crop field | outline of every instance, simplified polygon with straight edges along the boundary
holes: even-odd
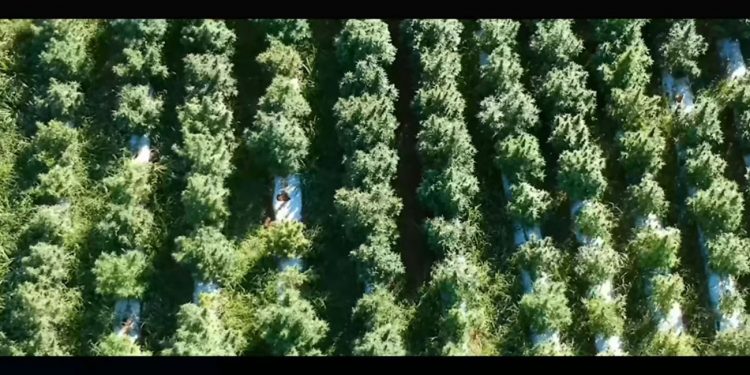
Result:
[[[745,61],[750,55],[750,19],[460,20],[456,19],[36,20],[0,20],[0,356],[680,356],[750,355],[749,307],[750,266],[750,80]]]

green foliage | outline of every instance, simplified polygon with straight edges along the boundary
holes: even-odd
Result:
[[[721,155],[713,152],[708,144],[703,143],[694,148],[687,149],[686,154],[685,168],[688,182],[690,185],[700,189],[708,188],[715,180],[723,178],[723,174],[727,168],[727,164],[724,160]]]
[[[595,39],[602,43],[607,42],[607,46],[600,46],[601,52],[599,53],[605,55],[609,54],[616,55],[615,51],[626,46],[630,43],[642,38],[642,28],[651,21],[647,19],[637,19],[613,18],[611,19],[599,19],[591,21],[594,27],[594,31]]]
[[[183,144],[175,149],[178,154],[189,161],[191,172],[196,173],[212,174],[224,178],[232,172],[231,152],[234,147],[234,143],[231,126],[233,117],[230,109],[222,100],[220,96],[212,95],[190,99],[178,108],[178,118],[182,126],[181,131],[183,138]]]
[[[620,155],[620,161],[629,175],[634,176],[640,176],[646,173],[658,173],[664,164],[663,160],[666,147],[666,139],[658,127],[652,127],[631,131],[625,131],[619,141],[620,145],[622,149]]]
[[[469,253],[473,250],[471,247],[476,237],[478,228],[472,223],[468,221],[462,221],[457,219],[447,220],[441,217],[426,220],[425,225],[425,229],[427,236],[427,242],[430,249],[444,256],[448,254],[457,253],[465,254]]]
[[[181,236],[176,239],[177,250],[173,255],[174,259],[178,262],[189,268],[200,281],[218,282],[225,286],[231,286],[241,278],[246,270],[244,265],[245,261],[242,255],[238,252],[234,243],[227,239],[218,228],[211,226],[203,226],[195,230],[188,236]]]
[[[750,355],[750,330],[746,326],[737,330],[729,330],[718,333],[709,351],[709,355],[720,356],[745,356]]]
[[[563,66],[554,68],[547,73],[541,81],[537,91],[540,105],[549,113],[551,117],[565,113],[581,115],[584,119],[589,119],[593,118],[596,107],[596,95],[594,91],[587,88],[588,73],[579,64],[570,64]]]
[[[270,76],[282,76],[294,79],[302,79],[304,65],[300,53],[292,46],[280,42],[276,40],[272,40],[268,49],[259,54],[256,60],[265,70]]]
[[[744,297],[741,293],[736,290],[731,291],[722,295],[718,304],[718,309],[719,313],[725,316],[730,316],[734,315],[738,313],[742,314],[745,310],[745,304]]]
[[[493,307],[490,299],[491,293],[488,289],[494,281],[489,278],[489,269],[470,254],[451,253],[432,270],[432,278],[427,291],[420,302],[421,305],[430,301],[438,304],[433,307],[437,310],[436,327],[440,327],[435,341],[432,345],[431,351],[447,356],[491,354],[492,349],[487,341],[491,336],[490,330],[492,326],[493,314]]]
[[[136,162],[130,158],[124,157],[121,161],[121,165],[114,174],[105,178],[103,183],[112,202],[116,204],[141,204],[146,201],[152,190],[152,186],[148,183],[149,173],[152,167],[148,164]]]
[[[275,175],[286,175],[297,172],[301,169],[304,161],[308,155],[309,141],[301,124],[310,113],[310,108],[303,96],[297,80],[276,76],[272,81],[265,94],[260,100],[255,118],[255,130],[246,133],[248,144],[260,162],[268,166],[270,172]]]
[[[352,319],[361,334],[355,339],[352,354],[359,356],[402,356],[407,354],[404,336],[410,319],[410,312],[398,304],[394,295],[384,288],[376,288],[373,292],[365,295],[359,300],[353,310]]]
[[[553,331],[561,331],[567,329],[572,323],[572,313],[568,306],[568,301],[565,295],[565,284],[558,282],[549,280],[545,278],[539,278],[534,283],[533,292],[524,295],[521,299],[519,306],[521,321],[534,333],[543,333]]]
[[[635,258],[637,263],[642,271],[647,272],[668,272],[676,267],[679,261],[679,251],[681,243],[681,239],[679,230],[674,228],[657,228],[646,227],[637,231],[634,237],[628,245]]]
[[[143,206],[151,190],[148,180],[148,174],[151,167],[147,164],[140,164],[126,157],[121,167],[115,174],[105,178],[103,182],[108,194],[107,210],[104,215],[103,220],[96,225],[96,233],[103,249],[131,249],[148,252],[151,250],[151,237],[154,220],[152,213]]]
[[[229,192],[227,188],[223,186],[223,177],[214,175],[194,173],[188,176],[187,181],[187,186],[180,196],[186,212],[185,219],[192,226],[217,224],[222,222],[228,215],[228,209],[226,203]]]
[[[131,85],[129,84],[122,87],[118,95],[118,108],[114,111],[113,115],[115,122],[125,130],[142,134],[148,134],[158,127],[164,103],[162,98],[153,94],[149,85]]]
[[[396,49],[391,42],[390,34],[386,23],[380,20],[374,19],[367,19],[363,20],[351,19],[346,21],[341,32],[336,38],[335,43],[337,56],[341,65],[345,67],[350,67],[360,60],[369,59],[384,66],[392,64],[395,58]]]
[[[218,93],[227,98],[237,96],[236,80],[233,76],[232,69],[232,64],[230,58],[224,55],[219,55],[207,53],[189,54],[183,58],[185,88],[187,97],[203,96]]]
[[[539,110],[536,105],[534,100],[524,89],[521,84],[511,85],[508,90],[502,92],[497,95],[491,95],[483,99],[480,104],[480,110],[478,117],[481,124],[489,129],[493,137],[497,138],[501,138],[512,132],[530,132],[534,130],[538,127],[539,119]]]
[[[552,130],[549,141],[556,149],[561,151],[575,149],[584,147],[588,145],[591,139],[590,133],[587,125],[582,115],[573,115],[565,113],[554,117],[552,121]]]
[[[698,354],[695,350],[696,341],[693,337],[686,334],[677,334],[670,332],[662,332],[657,330],[648,336],[641,350],[641,354],[649,356],[695,356]]]
[[[462,116],[465,105],[465,101],[460,92],[455,82],[451,82],[443,85],[423,85],[417,91],[414,98],[413,106],[417,110],[419,117],[425,121],[433,116],[438,117],[444,117],[450,120],[458,120],[462,121]]]
[[[421,81],[436,88],[451,88],[459,75],[461,70],[461,66],[460,55],[456,53],[444,53],[441,51],[431,51],[431,52],[421,54],[419,62],[420,66],[419,72]]]
[[[580,210],[574,219],[575,225],[582,235],[586,236],[592,239],[599,237],[605,241],[609,241],[611,237],[611,233],[615,225],[614,216],[610,209],[604,204],[598,201],[587,200],[583,202]]]
[[[181,43],[189,53],[207,53],[229,57],[233,54],[236,37],[233,31],[228,27],[224,21],[212,19],[192,20],[190,24],[182,28],[181,35]]]
[[[21,259],[20,279],[12,293],[7,308],[9,324],[13,329],[21,350],[28,355],[68,355],[72,353],[72,343],[75,339],[70,334],[70,329],[74,315],[80,305],[80,297],[77,290],[69,288],[65,285],[70,279],[75,259],[70,251],[60,246],[41,242],[30,247],[29,254]]]
[[[210,306],[200,306],[189,303],[181,306],[177,314],[177,324],[178,328],[171,341],[169,348],[165,349],[161,354],[169,356],[236,356],[240,339],[235,332],[226,328],[222,321],[220,314]]]
[[[546,237],[542,239],[535,239],[528,241],[519,247],[513,257],[512,263],[518,268],[529,272],[533,278],[538,278],[545,274],[553,275],[557,274],[563,261],[563,257],[559,250],[554,245],[550,237]]]
[[[67,198],[76,196],[80,191],[82,184],[81,170],[80,165],[56,165],[44,173],[38,175],[39,182],[30,192],[33,197],[37,198],[37,202],[57,202],[65,200]]]
[[[23,356],[24,354],[17,345],[7,338],[3,332],[0,332],[0,355],[8,357],[13,356]]]
[[[530,226],[539,224],[548,211],[552,202],[550,194],[544,190],[537,188],[532,185],[525,182],[511,185],[510,192],[511,197],[506,208],[510,217],[525,226]]]
[[[269,347],[272,355],[279,356],[309,356],[322,354],[318,345],[328,332],[328,324],[317,316],[316,312],[310,302],[303,298],[299,288],[305,280],[304,275],[294,268],[289,268],[275,275],[274,280],[268,284],[266,292],[269,303],[263,306],[258,312],[257,318],[261,327],[260,336]]]
[[[471,138],[463,122],[436,116],[431,116],[422,123],[422,129],[417,136],[417,148],[427,168],[439,168],[451,162],[455,163],[457,167],[473,172],[473,158],[477,151],[471,143]]]
[[[441,170],[427,170],[417,192],[422,204],[437,215],[451,218],[456,217],[462,217],[467,215],[470,208],[472,208],[474,199],[479,190],[478,181],[474,174],[473,165],[459,165],[452,163]]]
[[[572,29],[573,21],[566,19],[558,19],[554,20],[543,20],[536,22],[536,28],[531,38],[529,45],[535,57],[543,67],[560,66],[571,63],[576,56],[582,52],[584,47],[582,40],[576,36]]]
[[[168,75],[168,69],[163,62],[162,53],[164,46],[164,40],[168,25],[165,19],[118,19],[109,22],[113,35],[122,47],[121,61],[114,65],[112,69],[117,76],[130,80],[141,81],[152,78],[157,79],[165,79]]]
[[[584,245],[579,248],[576,258],[575,272],[579,275],[591,286],[599,285],[607,281],[612,281],[624,264],[624,257],[608,245]]]
[[[603,175],[603,171],[605,167],[605,160],[600,149],[594,145],[589,145],[591,146],[572,150],[565,151],[559,156],[558,183],[562,191],[566,193],[572,201],[577,201],[587,199],[594,199],[600,197],[604,192],[607,186],[607,181]]]
[[[80,157],[81,145],[79,140],[79,136],[76,130],[67,126],[62,122],[53,120],[46,124],[42,123],[37,123],[37,131],[31,142],[31,149],[33,155],[30,161],[34,172],[44,172],[56,166],[72,165],[80,162]]]
[[[418,51],[417,54],[420,55],[427,51],[435,51],[446,52],[444,51],[456,52],[461,40],[461,34],[463,30],[463,26],[459,20],[453,19],[411,19],[403,21],[402,26],[414,51]]]
[[[488,63],[480,67],[480,77],[483,83],[494,90],[502,92],[519,83],[524,72],[521,63],[519,55],[508,45],[500,45],[489,53],[488,58]]]
[[[284,44],[292,45],[299,48],[312,40],[312,33],[308,21],[304,19],[265,19],[267,20],[260,20],[265,28],[265,34],[267,39],[272,42],[276,40]]]
[[[671,73],[677,76],[685,75],[693,77],[698,77],[701,72],[698,66],[698,59],[707,51],[708,45],[702,36],[697,33],[694,19],[682,19],[674,21],[671,25],[665,40],[658,51],[663,64]]]
[[[613,61],[611,66],[602,65],[603,80],[611,87],[632,87],[645,88],[648,84],[650,80],[650,69],[653,62],[651,58],[647,47],[641,38],[629,46]]]
[[[653,62],[643,39],[641,29],[649,20],[637,19],[605,19],[592,21],[595,25],[594,31],[595,39],[599,42],[597,46],[596,59],[599,63],[598,70],[605,85],[609,88],[645,88],[650,79],[649,70]]]
[[[525,355],[530,356],[552,357],[557,356],[573,356],[574,353],[571,347],[563,343],[546,342],[534,346],[530,348],[525,351]]]
[[[393,288],[401,285],[401,281],[404,277],[406,272],[399,253],[392,250],[392,243],[395,239],[395,235],[388,237],[377,235],[371,235],[368,240],[356,249],[351,251],[350,255],[354,262],[357,270],[360,281],[366,285],[371,284],[380,285],[387,288]]]
[[[32,240],[39,242],[46,242],[52,244],[57,244],[64,245],[72,243],[77,229],[77,224],[73,219],[71,213],[70,206],[65,204],[59,204],[57,205],[45,205],[37,206],[35,210],[27,224],[25,234]]]
[[[645,217],[650,214],[652,214],[661,219],[666,215],[669,203],[666,199],[666,195],[653,174],[645,173],[638,183],[628,186],[626,193],[627,207],[631,207],[632,213],[636,216]]]
[[[480,31],[476,38],[480,50],[488,52],[493,50],[501,46],[507,46],[512,48],[516,48],[516,37],[520,26],[520,22],[512,19],[481,19],[477,21]]]
[[[496,145],[497,151],[495,162],[502,172],[505,177],[512,183],[524,182],[535,183],[543,182],[545,162],[541,152],[537,138],[530,134],[526,133],[520,133],[517,135],[512,135],[505,138]]]
[[[397,226],[395,220],[402,208],[402,203],[389,186],[385,184],[370,186],[368,190],[356,189],[340,189],[335,193],[334,202],[337,211],[342,218],[342,222],[347,237],[360,244],[369,236],[375,236],[387,238],[394,238],[397,233]]]
[[[739,228],[742,218],[742,210],[737,209],[744,206],[744,198],[737,185],[736,182],[723,178],[717,178],[712,182],[708,188],[699,190],[695,195],[689,198],[687,202],[689,210],[695,221],[706,234],[709,237],[722,232],[734,232]]]
[[[729,233],[722,233],[707,241],[708,257],[708,263],[712,270],[720,274],[725,275],[741,276],[750,273],[750,240],[735,234]]]
[[[698,145],[705,142],[713,146],[717,146],[723,144],[720,115],[721,108],[715,99],[707,95],[702,95],[696,100],[695,107],[691,112],[679,115],[677,122],[678,130],[681,140],[689,147]]]
[[[586,310],[588,323],[591,331],[606,337],[621,336],[624,330],[624,300],[609,301],[598,297],[584,299],[584,305]]]
[[[33,28],[34,32],[38,35],[35,39],[35,70],[40,81],[45,83],[48,79],[53,77],[65,81],[80,81],[90,68],[92,61],[88,48],[88,44],[94,32],[91,22],[80,20],[46,20],[38,22]]]
[[[99,356],[126,356],[130,357],[137,356],[151,356],[150,352],[142,349],[139,345],[131,341],[130,337],[124,336],[119,336],[115,333],[111,333],[95,345],[97,346],[94,349],[94,355]]]
[[[296,258],[300,258],[306,255],[310,249],[311,243],[304,232],[304,226],[301,222],[288,221],[275,223],[262,229],[258,232],[257,236],[260,241],[258,245],[265,249],[262,253],[272,254],[277,257]]]
[[[47,87],[40,97],[34,97],[35,114],[43,121],[52,120],[58,120],[73,125],[77,123],[76,117],[83,102],[83,95],[79,82],[70,81],[66,82],[51,78]]]
[[[392,101],[396,100],[398,96],[398,92],[395,86],[389,82],[388,75],[384,67],[368,59],[364,59],[356,62],[352,68],[344,74],[339,84],[340,98],[369,94],[376,97],[385,97]]]
[[[384,184],[390,184],[396,175],[399,158],[395,150],[384,144],[381,143],[370,149],[354,151],[352,155],[346,158],[345,163],[346,177],[348,186],[374,186]]]
[[[145,278],[147,269],[149,264],[147,257],[143,252],[136,250],[130,250],[118,255],[112,252],[104,253],[96,260],[92,271],[96,278],[97,292],[103,295],[116,299],[140,299],[143,295],[146,289],[147,281]]]
[[[182,129],[183,136],[190,134],[203,134],[214,135],[219,138],[230,139],[233,115],[229,107],[224,101],[225,97],[220,93],[213,93],[203,96],[190,98],[182,105],[178,109],[178,116]],[[187,155],[192,159],[192,155]]]
[[[341,97],[333,107],[339,138],[339,143],[343,146],[348,155],[356,150],[368,150],[380,143],[390,145],[395,140],[395,133],[398,123],[394,113],[395,109],[394,101],[389,97],[381,95],[362,94],[358,96]]]
[[[735,124],[738,130],[740,138],[741,145],[744,153],[748,153],[750,150],[750,106],[746,104],[742,104],[744,109],[740,111],[737,117]]]
[[[659,311],[665,314],[671,309],[674,304],[680,304],[683,300],[683,295],[685,288],[683,279],[679,275],[673,274],[666,275],[656,275],[650,279],[652,288],[651,298]]]
[[[72,321],[81,303],[78,291],[58,285],[53,285],[37,282],[23,282],[16,287],[7,306],[9,313],[9,324],[18,335],[19,350],[26,355],[37,356],[60,356],[73,354],[73,343],[76,339],[71,330]]]
[[[664,124],[667,120],[668,114],[661,104],[662,99],[657,95],[648,96],[643,89],[639,87],[627,87],[623,89],[617,88],[612,89],[609,102],[606,109],[609,116],[614,120],[619,128],[626,130],[634,130],[656,128],[663,129]]]
[[[73,254],[61,246],[50,244],[44,242],[40,242],[29,247],[29,254],[21,259],[22,271],[22,279],[33,283],[39,286],[44,286],[48,287],[68,281],[70,277],[70,272],[75,260]]]

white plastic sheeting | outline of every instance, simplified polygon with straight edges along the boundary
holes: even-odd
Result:
[[[485,66],[489,64],[489,54],[484,51],[480,51],[480,58],[479,62],[481,67]],[[484,30],[480,29],[474,33],[477,39],[482,37],[484,33]]]
[[[729,79],[736,79],[745,75],[747,71],[741,51],[739,41],[736,39],[723,39],[718,41],[719,49],[719,54],[725,69],[725,73]]]
[[[118,300],[115,304],[115,319],[114,330],[118,336],[127,336],[134,343],[140,335],[141,321],[141,303],[137,300],[128,299],[126,300]]]
[[[538,225],[534,225],[530,227],[526,227],[520,224],[521,223],[513,222],[512,226],[514,230],[514,242],[517,248],[518,247],[529,241],[533,239],[542,239],[540,226]],[[509,202],[511,198],[510,189],[510,185],[509,181],[503,173],[502,177],[502,181],[504,190],[504,195]]]
[[[524,294],[528,294],[532,292],[533,290],[533,281],[531,276],[529,272],[525,270],[521,270],[521,280]]]
[[[217,293],[221,290],[217,283],[211,282],[201,282],[197,281],[195,283],[193,297],[193,302],[198,305],[200,304],[200,298],[202,294],[213,294]]]
[[[729,314],[723,314],[719,308],[720,301],[738,292],[734,278],[730,275],[721,275],[713,271],[708,264],[708,254],[705,237],[702,230],[698,227],[698,235],[701,254],[703,258],[705,271],[707,275],[708,281],[709,302],[714,313],[717,318],[717,330],[720,332],[740,328],[741,322],[742,311],[734,311]]]
[[[364,294],[370,294],[374,292],[375,288],[374,284],[371,282],[366,282],[365,285],[364,290]]]
[[[301,181],[299,175],[294,174],[286,177],[275,177],[274,181],[273,206],[276,221],[302,221],[302,196]]]
[[[517,248],[534,238],[541,239],[542,237],[539,225],[535,225],[529,228],[525,227],[519,223],[513,222],[514,234],[514,241]],[[561,344],[558,330],[549,332],[531,332],[531,338],[532,344],[536,346],[549,343],[559,347]],[[531,274],[526,270],[521,270],[521,281],[524,294],[528,294],[533,292],[533,287],[535,282],[545,282],[548,276],[545,274],[539,275],[536,280],[533,280]],[[504,194],[507,200],[511,200],[510,187],[510,182],[503,173],[502,180]]]
[[[575,227],[574,229],[574,233],[577,240],[580,244],[584,245],[603,246],[604,244],[604,240],[598,237],[594,238],[591,238],[585,235],[580,232],[579,228]],[[575,218],[586,203],[585,201],[576,201],[571,204],[570,210],[571,218]]]
[[[130,141],[130,147],[132,152],[136,155],[134,159],[136,162],[144,164],[149,162],[151,154],[149,134],[140,136],[136,135],[132,135]]]
[[[697,227],[698,234],[699,246],[703,261],[708,283],[709,301],[717,322],[716,327],[717,331],[721,331],[739,328],[742,324],[742,311],[736,311],[730,314],[723,314],[719,308],[719,304],[722,298],[731,294],[738,293],[732,277],[715,273],[710,267],[708,261],[708,254],[706,244],[706,240],[702,229]],[[670,100],[671,107],[674,109],[679,108],[675,102],[676,94],[683,94],[683,105],[679,107],[683,113],[687,113],[691,111],[693,107],[693,96],[687,77],[675,81],[669,73],[664,73],[663,78],[664,89]],[[728,53],[728,57],[734,53],[739,52],[739,45],[736,46],[737,51],[732,52],[733,48],[730,42],[727,46],[727,52],[720,52],[721,54]],[[693,196],[698,192],[695,186],[688,186],[688,196]],[[678,158],[682,151],[682,145],[678,145]]]
[[[286,270],[291,268],[295,268],[302,271],[303,267],[303,263],[302,259],[298,258],[281,258],[278,262],[278,266],[280,271],[282,272]],[[285,296],[285,286],[282,280],[279,280],[277,286],[279,294],[278,300],[282,300]]]
[[[303,263],[302,259],[298,258],[283,258],[279,260],[279,268],[282,272],[283,271],[289,268],[296,268],[300,270],[304,269],[303,268]]]
[[[673,332],[679,335],[684,333],[685,329],[683,321],[683,314],[680,306],[676,303],[674,303],[666,315],[660,314],[657,323],[657,330],[664,332]]]
[[[302,194],[301,183],[299,175],[294,174],[286,177],[274,177],[274,192],[272,197],[275,221],[293,221],[302,222]],[[280,272],[290,268],[295,268],[302,270],[304,265],[302,259],[298,258],[281,258],[278,263]],[[285,286],[280,279],[278,286],[279,294],[278,298],[281,302],[286,295],[285,290]]]
[[[618,336],[605,337],[599,334],[595,334],[595,345],[597,352],[601,354],[605,352],[617,355],[623,355],[624,353],[621,348],[621,338]],[[591,286],[588,293],[593,297],[598,297],[610,302],[614,301],[614,292],[611,280],[607,280],[600,284]],[[604,239],[599,237],[591,238],[581,233],[578,227],[574,226],[574,233],[578,242],[583,245],[588,245],[600,247],[604,246]],[[570,207],[571,218],[575,219],[584,206],[589,201],[574,201]]]
[[[552,344],[559,347],[561,344],[559,331],[548,331],[544,332],[531,332],[531,338],[532,344],[536,346],[544,344]],[[530,274],[524,270],[521,273],[524,290],[524,294],[532,293],[535,283],[544,283],[548,282],[549,276],[543,273],[534,280],[532,281]]]
[[[557,345],[561,344],[560,339],[560,335],[558,331],[552,331],[554,332],[534,333],[531,334],[531,338],[532,344],[536,346],[544,344],[551,343]]]
[[[542,239],[541,229],[537,223],[531,227],[526,227],[515,221],[512,225],[514,229],[514,242],[517,248],[529,241],[533,239]],[[531,341],[534,346],[545,344],[551,344],[559,348],[561,344],[559,331],[552,331],[548,332],[531,332]],[[544,274],[538,275],[535,281],[527,270],[523,269],[521,272],[521,281],[524,294],[528,294],[533,292],[533,286],[535,282],[547,282],[548,275]],[[502,183],[505,197],[508,202],[511,198],[510,183],[506,176],[502,173]],[[480,51],[480,67],[489,64],[489,56],[485,51]],[[477,36],[481,36],[483,30],[477,31]],[[460,306],[465,309],[465,305]]]
[[[595,337],[595,346],[598,353],[609,353],[615,355],[624,355],[625,353],[622,349],[622,342],[620,337],[616,336],[604,337],[603,335],[597,334]]]
[[[487,53],[483,52],[481,52],[480,55],[480,66],[485,66],[489,64],[489,56]]]
[[[669,311],[665,312],[661,311],[651,297],[653,288],[651,282],[651,276],[647,276],[645,280],[646,293],[649,297],[650,306],[654,314],[658,330],[664,332],[670,331],[680,335],[685,331],[684,327],[682,310],[678,303],[673,304]],[[645,217],[636,217],[636,228],[641,229],[648,228],[653,230],[663,238],[669,233],[662,225],[659,219],[654,214],[650,214]]]
[[[680,107],[682,111],[688,113],[692,111],[694,107],[694,96],[690,84],[689,77],[682,77],[676,80],[669,72],[663,72],[662,82],[664,91],[670,101],[670,105],[673,110]]]

